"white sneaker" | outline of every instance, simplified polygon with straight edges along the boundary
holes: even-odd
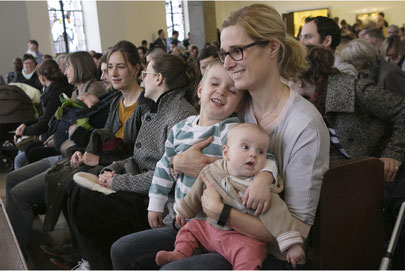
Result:
[[[78,263],[74,268],[73,266],[72,270],[91,270],[90,267],[89,262],[83,259],[82,260],[78,262]]]

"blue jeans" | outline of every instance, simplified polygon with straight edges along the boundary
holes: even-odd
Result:
[[[156,253],[161,250],[174,250],[174,244],[177,232],[172,226],[163,228],[147,230],[128,235],[121,238],[114,243],[111,248],[111,256],[114,269],[123,269],[127,270],[132,269],[159,269],[155,262]],[[196,253],[191,257],[169,263],[160,269],[164,270],[232,270],[232,266],[224,257],[217,253],[202,253],[201,251]],[[262,269],[277,270],[286,270],[293,269],[291,265],[285,261],[280,260],[270,255],[263,261]],[[297,269],[302,269],[302,266],[297,266]]]
[[[28,160],[26,156],[25,152],[23,152],[19,150],[17,155],[14,159],[14,169],[18,169],[24,167],[27,163],[28,165]]]
[[[23,254],[27,259],[27,250],[31,234],[33,219],[33,206],[45,203],[45,176],[51,165],[60,159],[60,156],[52,156],[54,157],[49,157],[23,167],[10,173],[7,177],[6,186],[6,210]]]

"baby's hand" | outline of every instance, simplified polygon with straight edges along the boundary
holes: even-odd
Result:
[[[163,213],[159,212],[155,212],[149,211],[148,214],[148,218],[149,224],[151,228],[156,228],[163,227]]]
[[[292,265],[294,269],[296,268],[296,264],[303,260],[305,258],[305,254],[300,244],[295,244],[290,247],[287,252],[287,261]]]
[[[185,217],[184,217],[181,215],[177,214],[176,217],[176,222],[177,224],[180,228],[184,226],[186,222],[185,221]]]
[[[253,181],[247,189],[244,195],[243,200],[243,205],[248,208],[255,210],[255,216],[259,216],[259,215],[264,213],[268,210],[270,203],[270,186],[274,179],[272,173],[264,171],[257,174]]]

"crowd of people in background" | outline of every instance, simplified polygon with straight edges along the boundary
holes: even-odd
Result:
[[[230,14],[223,23],[220,41],[207,42],[201,49],[191,41],[190,32],[182,42],[176,30],[166,39],[164,29],[157,30],[158,38],[150,43],[145,39],[137,46],[128,41],[119,41],[102,53],[93,51],[61,54],[56,57],[40,53],[38,41],[28,40],[26,54],[13,60],[13,68],[0,83],[0,92],[15,86],[32,98],[37,91],[37,119],[13,124],[7,138],[0,138],[3,147],[15,144],[19,150],[6,182],[6,209],[24,257],[28,260],[33,218],[38,213],[45,214],[44,231],[53,231],[60,214],[65,215],[71,238],[63,244],[42,244],[41,249],[50,256],[50,261],[61,268],[94,269],[212,269],[288,269],[305,267],[305,242],[315,218],[323,177],[331,162],[364,156],[378,157],[384,164],[384,179],[389,183],[394,181],[405,154],[405,33],[403,28],[388,24],[381,12],[377,22],[364,24],[359,20],[351,26],[344,20],[319,16],[307,18],[297,38],[290,36],[278,12],[267,4],[253,4]],[[194,216],[208,220],[208,224],[186,222]],[[268,218],[273,215],[284,216],[279,224]],[[33,139],[23,144],[19,141],[25,137]],[[248,122],[250,126],[240,126],[239,122]]]

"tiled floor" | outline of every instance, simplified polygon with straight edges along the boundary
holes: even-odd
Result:
[[[59,269],[58,267],[52,264],[49,260],[50,257],[46,254],[40,249],[40,245],[44,243],[60,243],[69,237],[68,228],[66,222],[63,217],[59,219],[54,231],[50,233],[45,232],[42,230],[42,226],[43,216],[35,216],[32,234],[32,238],[30,243],[29,252],[29,258],[27,262],[28,268],[31,269],[46,270]],[[0,195],[4,202],[5,198],[5,185],[7,173],[0,173]]]

